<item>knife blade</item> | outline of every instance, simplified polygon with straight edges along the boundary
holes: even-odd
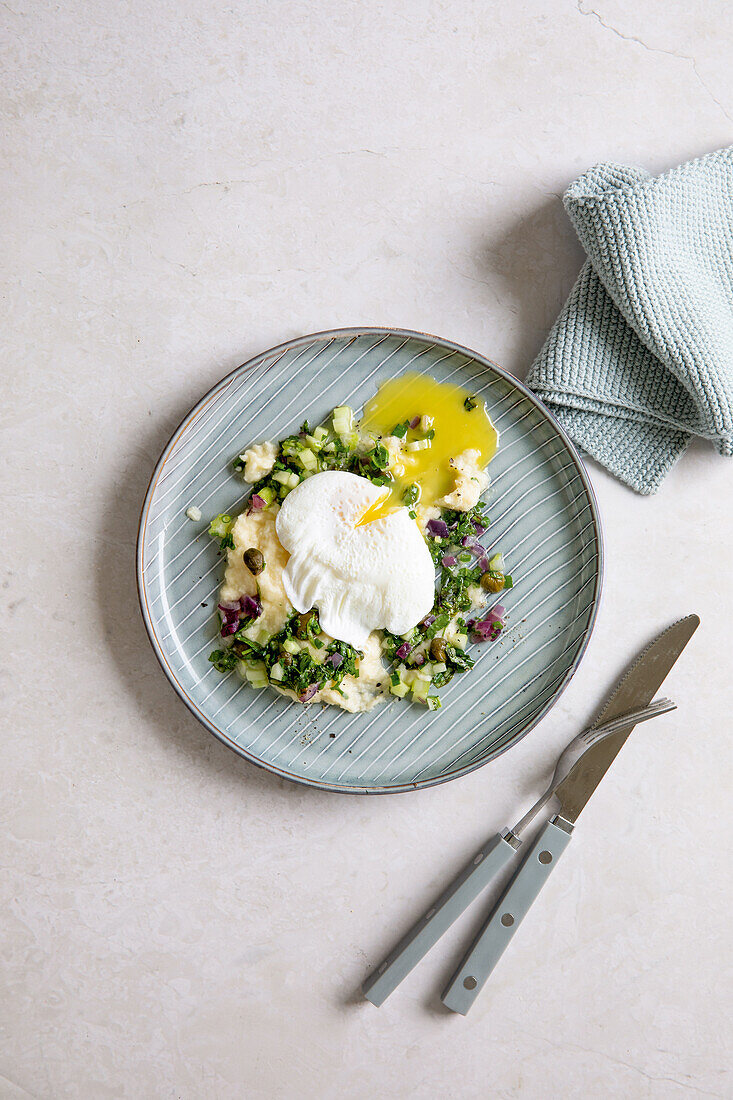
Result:
[[[633,724],[593,744],[576,762],[553,792],[560,804],[560,811],[544,827],[446,987],[441,998],[446,1007],[461,1014],[467,1013],[570,840],[578,816],[594,792],[631,732]],[[698,615],[689,615],[666,629],[643,650],[624,675],[597,716],[591,728],[651,701],[700,623]]]
[[[622,678],[601,710],[591,728],[627,712],[633,707],[644,707],[651,701],[699,625],[700,621],[698,615],[690,615],[673,624],[654,639],[639,655]],[[555,796],[561,805],[560,816],[573,825],[633,730],[632,725],[605,739],[600,740],[583,754],[555,790]]]

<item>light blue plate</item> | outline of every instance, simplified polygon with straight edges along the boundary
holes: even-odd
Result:
[[[247,759],[281,776],[335,792],[384,793],[411,790],[456,778],[488,762],[525,735],[551,707],[577,668],[595,620],[601,587],[602,543],[596,504],[584,467],[566,436],[545,408],[515,379],[478,354],[447,341],[407,331],[368,328],[339,330],[303,337],[261,354],[225,378],[200,401],[173,435],[155,469],[142,510],[137,565],[141,607],[152,645],[168,678],[188,707],[212,733]],[[484,542],[503,550],[516,585],[501,596],[509,625],[498,640],[470,647],[477,667],[440,690],[444,708],[435,712],[394,698],[367,714],[352,715],[318,705],[298,706],[268,689],[254,691],[233,673],[222,677],[206,659],[216,643],[215,607],[222,566],[215,542],[205,533],[211,516],[240,509],[246,486],[231,473],[231,458],[255,441],[280,438],[296,430],[305,418],[316,425],[338,404],[360,408],[382,381],[408,370],[422,370],[439,381],[451,380],[482,396],[501,435],[499,449],[491,464],[492,485],[486,496],[492,523]],[[193,524],[184,513],[191,504],[202,509],[202,522]]]

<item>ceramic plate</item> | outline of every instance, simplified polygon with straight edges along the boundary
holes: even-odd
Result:
[[[368,793],[402,792],[454,779],[488,762],[527,733],[554,703],[577,667],[594,623],[601,588],[602,544],[596,504],[584,467],[566,436],[545,408],[523,386],[484,357],[447,341],[404,330],[345,329],[305,337],[274,348],[234,371],[210,391],[182,422],[157,463],[142,510],[137,565],[141,607],[151,642],[165,672],[183,701],[208,729],[243,757],[284,777],[333,791]],[[392,699],[368,713],[353,715],[329,707],[296,705],[268,689],[254,691],[233,673],[222,677],[206,659],[216,644],[215,605],[223,565],[215,541],[206,535],[209,519],[220,512],[237,512],[247,487],[231,473],[231,460],[250,443],[293,433],[305,418],[318,424],[337,404],[360,408],[382,381],[408,370],[424,371],[439,381],[453,381],[482,396],[501,435],[499,449],[490,466],[492,485],[485,496],[492,525],[483,542],[503,549],[516,585],[503,596],[508,626],[498,640],[470,647],[477,667],[441,689],[442,709],[431,713],[421,706]],[[190,504],[204,513],[200,524],[185,518]]]

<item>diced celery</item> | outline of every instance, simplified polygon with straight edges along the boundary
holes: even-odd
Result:
[[[261,663],[257,662],[256,665],[246,668],[245,675],[247,681],[255,687],[266,686],[268,682],[264,667]]]
[[[283,643],[283,649],[292,655],[298,654],[301,648],[299,643],[295,639],[288,638]]]
[[[436,675],[445,672],[447,668],[446,664],[442,662],[433,663],[432,668],[433,674]]]
[[[390,687],[390,693],[400,698],[404,698],[408,694],[409,690],[408,685],[401,683]]]
[[[455,637],[453,640],[453,645],[461,649],[465,649],[467,645],[468,641],[468,635],[460,633],[455,635]]]
[[[416,440],[406,444],[405,449],[408,452],[415,452],[427,449],[431,447],[432,441],[428,439],[423,439],[419,440]]]
[[[284,671],[282,666],[278,661],[270,671],[270,679],[277,681],[282,681],[284,677]]]
[[[292,489],[296,487],[300,483],[300,479],[296,473],[288,471],[281,471],[285,476],[286,480],[281,481],[287,488]],[[274,478],[277,475],[273,475]],[[275,472],[279,473],[280,471]]]
[[[336,450],[334,442],[330,442],[323,447],[324,451],[328,453],[332,453]]]
[[[286,470],[275,470],[272,475],[272,479],[283,485],[288,486],[290,482],[291,472]]]
[[[505,565],[503,553],[497,553],[489,559],[489,571],[505,573]]]
[[[264,628],[260,628],[257,634],[257,638],[256,639],[260,645],[264,645],[268,643],[270,638],[269,632]]]
[[[333,411],[333,423],[335,431],[340,435],[350,434],[353,430],[354,424],[354,417],[353,410],[347,406],[336,407]]]
[[[313,437],[321,444],[324,442],[328,435],[328,431],[324,426],[320,426],[313,430]]]
[[[312,471],[316,470],[317,466],[317,460],[315,454],[309,448],[304,448],[300,454],[299,459],[305,469]]]
[[[429,681],[426,681],[416,678],[412,685],[412,694],[419,698],[426,698],[429,690],[430,685]]]
[[[320,450],[322,444],[320,440],[314,435],[306,435],[305,439],[308,445],[311,449],[316,451]]]

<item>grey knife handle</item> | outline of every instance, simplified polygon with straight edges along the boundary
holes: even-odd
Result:
[[[497,834],[487,842],[377,968],[367,978],[361,987],[365,997],[378,1008],[406,976],[485,887],[513,859],[520,842],[507,830],[501,834]]]
[[[550,874],[560,856],[571,839],[572,826],[556,817],[546,824],[530,850],[447,986],[441,998],[444,1004],[453,1011],[465,1015],[473,1003]]]

